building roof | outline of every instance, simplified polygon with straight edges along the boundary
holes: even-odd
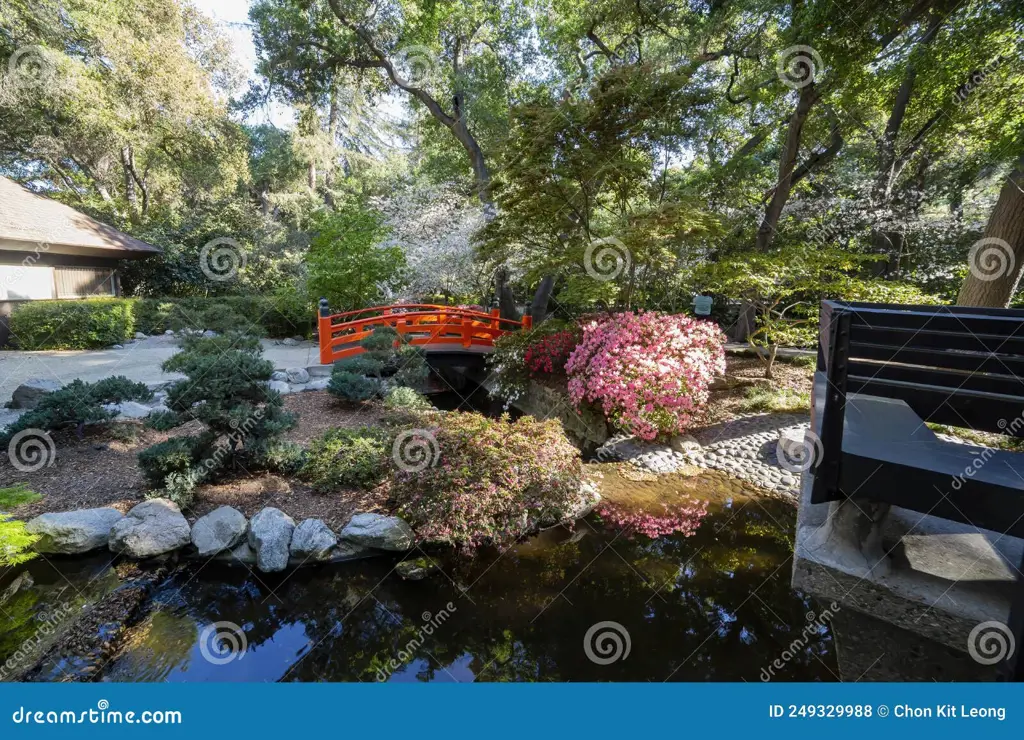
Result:
[[[132,237],[55,200],[33,193],[10,179],[0,176],[0,250],[32,251],[45,244],[51,253],[99,256],[115,258],[136,258],[161,253],[162,249]]]

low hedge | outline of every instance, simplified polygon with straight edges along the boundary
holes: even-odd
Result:
[[[225,296],[213,298],[175,298],[163,299],[105,298],[81,300],[53,300],[23,303],[12,313],[9,324],[13,342],[20,349],[35,350],[97,349],[124,342],[132,338],[136,331],[153,334],[186,328],[223,332],[240,331],[275,338],[312,335],[315,318],[313,309],[298,300],[288,300],[273,296]]]
[[[149,334],[161,333],[169,329],[176,331],[183,328],[208,329],[220,332],[235,331],[255,332],[271,338],[311,335],[315,320],[314,309],[301,301],[271,296],[223,296],[212,298],[137,299],[136,318],[137,330]]]
[[[135,303],[129,299],[103,298],[101,299],[41,301],[24,303],[14,310],[9,321],[9,328],[14,341],[20,349],[31,350],[96,349],[123,342],[133,337],[135,329]]]

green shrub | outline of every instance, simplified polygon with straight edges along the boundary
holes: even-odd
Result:
[[[384,400],[384,406],[389,410],[395,411],[399,410],[418,411],[425,411],[433,408],[429,400],[413,388],[402,386],[391,388]]]
[[[132,299],[98,298],[83,300],[34,301],[24,303],[14,310],[10,318],[10,331],[18,347],[24,350],[62,350],[103,348],[132,339],[135,329],[135,311],[136,301]]]
[[[300,445],[293,442],[278,441],[268,444],[264,456],[265,466],[268,471],[284,475],[294,474],[300,470],[306,461],[306,450]]]
[[[307,453],[306,460],[299,473],[300,478],[311,483],[317,491],[328,492],[339,487],[351,487],[370,488],[380,483],[388,472],[387,458],[390,451],[389,436],[380,429],[365,427],[360,429],[338,428],[329,430],[313,441]]]
[[[426,354],[422,348],[409,345],[404,345],[396,351],[394,361],[398,367],[392,378],[398,385],[420,390],[425,389],[429,373],[429,368],[426,362]]]
[[[435,415],[427,429],[405,431],[396,437],[393,454],[398,468],[394,473],[391,493],[402,515],[415,525],[419,538],[471,546],[487,542],[502,543],[520,538],[541,522],[558,522],[579,502],[582,469],[579,451],[569,442],[558,420],[539,421],[527,415],[512,423],[507,416],[495,421],[476,413],[455,412]]]
[[[150,414],[146,419],[144,423],[146,427],[157,431],[164,432],[169,431],[180,424],[180,419],[178,414],[170,411],[159,411]]]
[[[269,389],[268,382],[274,370],[273,364],[262,358],[262,347],[255,337],[230,334],[213,338],[189,337],[183,341],[183,350],[163,363],[163,371],[184,373],[187,379],[170,387],[166,404],[179,425],[198,419],[206,428],[199,435],[174,438],[139,453],[139,464],[151,485],[158,488],[156,495],[167,495],[182,505],[188,505],[194,489],[200,482],[219,479],[231,472],[265,468],[277,459],[279,437],[295,423],[293,417],[284,411],[281,395]],[[166,429],[174,421],[165,414],[158,423]]]
[[[176,331],[183,329],[213,330],[219,332],[235,331],[277,338],[311,335],[316,315],[311,303],[298,295],[293,288],[283,288],[273,295],[239,296],[198,298],[137,299],[136,314],[137,330],[150,334],[158,334],[170,329]]]
[[[0,488],[0,567],[16,565],[36,556],[30,549],[38,537],[25,531],[25,523],[18,520],[11,520],[6,512],[19,506],[41,500],[40,494],[30,490],[23,484],[17,484],[11,487]]]
[[[381,383],[377,379],[343,370],[336,365],[333,370],[326,390],[344,400],[358,402],[370,400],[378,396],[382,388]]]
[[[384,362],[364,354],[344,359],[335,363],[332,370],[337,369],[337,370],[370,377],[381,378],[384,370]]]
[[[116,412],[104,409],[102,405],[120,403],[126,401],[149,401],[153,394],[145,384],[132,381],[123,376],[114,376],[94,383],[89,383],[76,379],[60,389],[44,396],[36,407],[26,412],[0,434],[0,443],[7,444],[16,433],[28,429],[38,429],[49,431],[73,427],[81,434],[85,424],[107,422],[116,417]]]
[[[532,375],[526,361],[527,352],[534,346],[540,345],[549,337],[567,331],[580,332],[578,324],[557,319],[548,319],[529,331],[517,331],[504,334],[495,341],[493,352],[486,359],[493,383],[492,395],[507,400],[514,400],[527,392]]]

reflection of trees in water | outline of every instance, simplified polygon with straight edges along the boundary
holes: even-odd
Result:
[[[245,571],[236,568],[225,573],[208,568],[184,585],[181,598],[185,609],[200,622],[231,621],[244,627],[250,651],[283,649],[271,641],[282,628],[301,624],[311,645],[297,655],[284,681],[372,681],[413,642],[413,658],[396,670],[423,680],[448,678],[442,667],[450,667],[458,680],[643,680],[758,679],[760,669],[780,654],[803,629],[810,603],[790,591],[789,580],[793,510],[786,505],[763,501],[723,512],[715,507],[693,536],[629,540],[579,522],[576,533],[554,530],[503,554],[486,550],[469,559],[444,558],[442,574],[421,582],[403,582],[390,573],[393,562],[383,559],[330,567],[303,569],[287,577],[235,586]],[[605,666],[593,664],[583,652],[583,636],[595,622],[620,622],[630,633],[632,647],[628,659]],[[811,653],[830,661],[831,640],[825,635],[811,642],[780,678],[829,679],[829,671]],[[456,608],[429,636],[422,632],[424,611],[436,616],[449,600]],[[202,667],[194,664],[189,672],[194,681]]]

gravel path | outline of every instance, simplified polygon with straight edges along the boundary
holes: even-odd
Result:
[[[777,449],[780,435],[787,430],[806,430],[809,426],[809,415],[794,413],[767,413],[738,417],[701,429],[693,435],[674,439],[674,445],[642,442],[630,436],[616,435],[596,451],[597,458],[604,461],[621,460],[658,474],[675,472],[688,465],[720,470],[769,490],[797,498],[801,473],[789,470],[779,464]]]

